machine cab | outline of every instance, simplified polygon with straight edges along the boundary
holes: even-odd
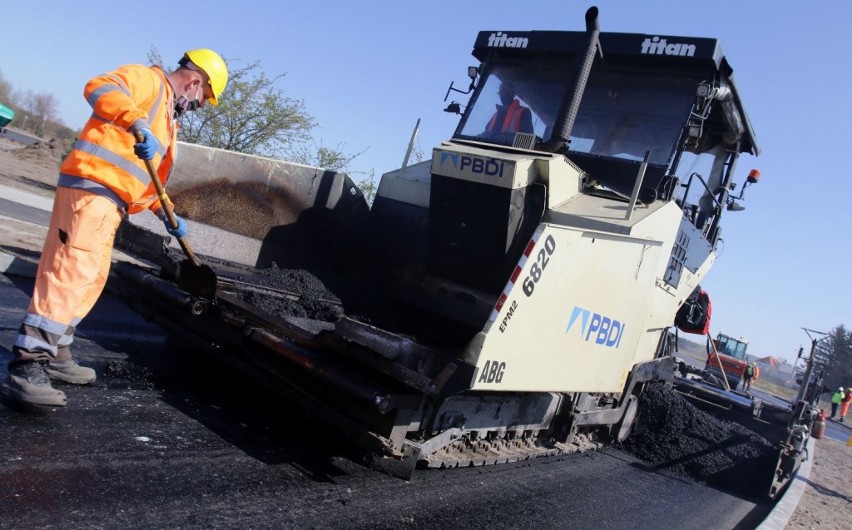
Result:
[[[747,340],[735,338],[719,333],[715,342],[717,353],[729,356],[742,361],[746,361],[746,352],[748,344]]]
[[[695,83],[688,80],[594,70],[586,86],[579,112],[570,134],[569,156],[578,160],[601,160],[615,166],[620,161],[641,162],[646,152],[650,151],[650,164],[661,169],[669,167],[695,99]],[[524,65],[496,65],[483,76],[477,93],[456,132],[455,137],[513,146],[517,133],[534,134],[536,146],[550,140],[563,95],[570,83],[570,66],[554,64],[537,68]],[[514,111],[515,119],[505,109],[514,107],[522,110]]]
[[[579,72],[577,65],[583,58],[588,41],[586,33],[534,31],[530,32],[483,31],[479,34],[472,54],[480,60],[478,83],[472,83],[473,93],[453,137],[457,140],[481,142],[502,146],[563,153],[588,174],[591,184],[629,198],[643,159],[648,158],[639,198],[644,203],[685,197],[690,190],[695,197],[704,193],[714,196],[705,202],[707,212],[701,223],[718,216],[728,197],[719,195],[719,188],[729,189],[735,159],[741,152],[758,153],[754,135],[734,87],[732,73],[715,39],[611,33],[599,33],[596,56],[588,72]],[[705,162],[697,183],[689,182],[699,156]],[[698,222],[698,206],[687,212]],[[555,136],[565,134],[562,144]],[[548,145],[562,145],[553,151]]]
[[[742,338],[737,338],[721,333],[719,333],[714,341],[715,350],[718,355],[709,355],[705,369],[720,378],[723,369],[730,385],[735,389],[738,385],[748,364],[746,354],[748,345],[748,341]]]

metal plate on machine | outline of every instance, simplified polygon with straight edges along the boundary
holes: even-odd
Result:
[[[542,225],[506,288],[485,329],[485,336],[479,353],[473,388],[512,391],[565,391],[618,392],[622,389],[626,373],[623,367],[632,365],[637,347],[646,332],[646,321],[654,309],[650,303],[661,247],[659,243],[627,237]]]
[[[494,151],[475,148],[467,146],[454,146],[453,150],[439,148],[433,149],[432,165],[431,169],[432,174],[445,176],[462,180],[492,185],[505,188],[514,189],[527,186],[533,182],[536,176],[532,170],[534,160],[531,156],[512,153],[500,153],[499,157],[493,156]]]

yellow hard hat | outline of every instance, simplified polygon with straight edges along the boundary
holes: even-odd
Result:
[[[228,72],[226,64],[219,54],[209,49],[194,49],[186,52],[184,58],[190,61],[204,72],[208,78],[213,97],[208,99],[213,106],[218,105],[218,98],[225,89],[228,79]]]

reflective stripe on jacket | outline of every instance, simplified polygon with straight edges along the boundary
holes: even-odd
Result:
[[[83,92],[93,111],[71,151],[60,167],[60,186],[80,188],[108,197],[129,213],[137,213],[147,208],[155,211],[161,207],[144,162],[135,155],[133,148],[136,141],[129,131],[133,125],[137,128],[149,128],[159,143],[153,162],[160,180],[165,185],[174,162],[177,133],[177,123],[173,120],[174,90],[164,72],[159,68],[140,65],[127,65],[89,80]]]
[[[521,107],[519,100],[514,99],[507,109],[503,121],[502,126],[499,132],[516,132],[520,131],[520,121],[525,108]],[[486,130],[493,131],[495,127],[498,113],[495,113],[492,117]]]

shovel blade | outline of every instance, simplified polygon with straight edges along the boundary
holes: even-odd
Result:
[[[194,295],[205,298],[211,299],[215,298],[217,287],[217,276],[210,266],[202,264],[197,266],[190,259],[179,262],[177,283],[180,288]]]

